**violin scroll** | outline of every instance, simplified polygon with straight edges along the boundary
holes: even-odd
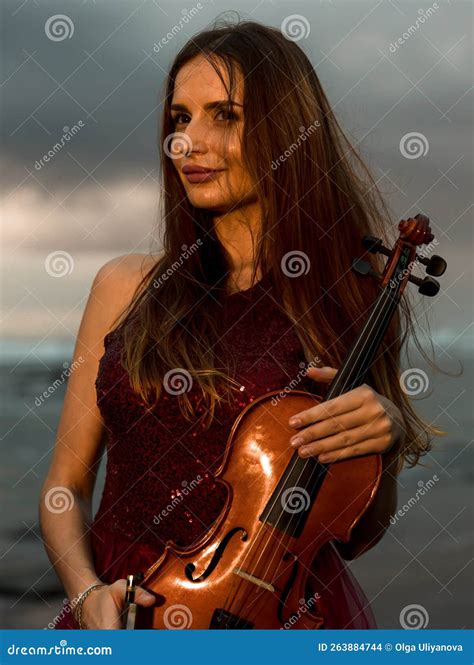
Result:
[[[363,245],[367,251],[373,254],[380,253],[390,258],[382,275],[374,271],[370,263],[361,259],[354,260],[352,267],[354,271],[362,275],[371,275],[381,280],[383,286],[390,289],[395,297],[401,295],[408,281],[417,285],[422,295],[433,296],[439,292],[440,284],[432,277],[443,275],[447,266],[446,262],[441,256],[435,255],[426,258],[425,252],[417,253],[416,247],[433,243],[434,237],[429,225],[430,219],[419,212],[415,217],[400,221],[398,226],[400,234],[392,250],[384,246],[381,239],[371,236],[364,236],[362,240]],[[426,273],[430,276],[419,278],[410,273],[416,264],[424,266]]]

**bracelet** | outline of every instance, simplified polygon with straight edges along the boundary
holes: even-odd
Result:
[[[79,626],[79,629],[83,629],[82,622],[82,606],[85,599],[94,589],[100,587],[107,586],[107,584],[102,582],[98,583],[93,583],[78,595],[73,611],[73,615],[75,618]]]

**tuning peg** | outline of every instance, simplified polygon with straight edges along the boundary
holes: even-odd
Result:
[[[381,275],[372,269],[372,267],[370,263],[361,259],[355,259],[352,264],[352,269],[356,272],[362,275],[371,275],[378,278],[381,278]]]
[[[387,256],[391,255],[390,254],[390,250],[383,245],[381,239],[371,236],[363,236],[362,243],[367,250],[372,253],[381,253]]]
[[[419,287],[419,291],[422,295],[431,296],[429,297],[435,296],[439,292],[440,286],[438,281],[430,277],[426,277],[422,279],[414,276],[410,274],[409,281],[415,284]]]
[[[364,236],[362,239],[362,243],[365,248],[370,252],[373,253],[377,253],[378,251],[378,247],[382,244],[382,240],[378,238],[371,236]]]
[[[446,269],[447,265],[446,261],[441,257],[437,255],[434,255],[429,258],[423,257],[417,255],[417,260],[421,263],[426,266],[426,272],[430,275],[435,276],[439,276],[443,275]]]

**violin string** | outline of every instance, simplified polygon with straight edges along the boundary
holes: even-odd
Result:
[[[380,317],[384,318],[391,314],[391,306],[397,302],[392,297],[387,287],[382,294],[379,301],[380,311],[376,312],[376,308],[374,308],[362,330],[361,335],[366,334],[367,329],[371,326],[375,326],[379,325],[378,320]],[[229,598],[231,592],[231,588],[224,604],[224,609],[229,601],[229,611],[239,588],[243,583],[240,579],[231,600]],[[262,577],[265,579],[272,564],[276,553],[274,553]],[[252,550],[253,542],[242,561],[241,566],[247,562]],[[260,554],[255,565],[258,565],[265,552],[265,548],[270,542],[270,537]],[[285,513],[284,508],[278,518],[274,528],[277,529],[280,522]],[[306,468],[310,461],[305,462],[297,482],[300,480]],[[357,348],[354,348],[348,358],[346,363],[350,362]],[[262,524],[254,540],[257,540],[261,531],[266,525]],[[298,462],[298,458],[296,456],[293,461],[292,471]],[[273,504],[270,509],[274,509],[279,497],[275,497]],[[364,352],[362,349],[355,361],[359,361]],[[342,393],[347,385],[350,377],[348,376],[341,392]],[[310,476],[309,483],[313,479],[314,472],[317,468],[317,466]],[[388,311],[385,312],[386,303],[388,303]],[[376,321],[372,321],[375,316]]]

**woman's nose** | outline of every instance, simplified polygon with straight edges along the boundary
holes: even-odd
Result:
[[[183,133],[186,135],[189,146],[188,155],[192,152],[199,152],[204,153],[208,151],[210,138],[209,133],[205,126],[201,123],[191,121],[187,126]]]

